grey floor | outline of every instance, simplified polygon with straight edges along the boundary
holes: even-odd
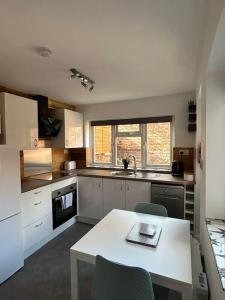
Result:
[[[0,300],[70,300],[70,263],[69,250],[71,246],[90,230],[92,226],[80,223],[77,223],[69,228],[56,238],[47,244],[34,254],[27,259],[23,268],[20,270],[0,286]],[[94,269],[92,265],[81,263],[80,266],[80,280],[81,300],[91,300],[91,287]],[[170,300],[178,300],[181,298],[178,294],[171,292],[170,295]]]

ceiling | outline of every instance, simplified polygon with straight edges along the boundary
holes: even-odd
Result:
[[[225,7],[222,12],[220,20],[218,26],[216,34],[211,53],[209,62],[208,71],[225,71]]]
[[[2,1],[0,12],[0,84],[23,91],[38,94],[42,94],[66,102],[76,104],[85,104],[141,98],[187,92],[195,89],[198,57],[203,27],[203,21],[205,0],[105,0],[10,0]],[[70,67],[74,67],[97,82],[94,90],[91,94],[81,86],[78,79],[69,80],[69,71]],[[44,58],[39,55],[36,50],[38,46],[45,46],[51,49],[53,53],[52,58]]]

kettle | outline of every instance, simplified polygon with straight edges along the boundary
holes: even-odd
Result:
[[[174,176],[178,176],[182,177],[184,174],[184,165],[183,161],[179,160],[174,160],[172,163],[172,175]]]

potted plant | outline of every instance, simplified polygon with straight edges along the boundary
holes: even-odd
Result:
[[[124,169],[127,169],[130,162],[130,159],[127,157],[126,157],[122,159],[122,162],[124,166]]]

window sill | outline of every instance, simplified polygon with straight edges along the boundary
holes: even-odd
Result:
[[[206,222],[210,240],[214,255],[218,271],[220,277],[223,290],[225,290],[225,220],[211,219],[207,219]]]

